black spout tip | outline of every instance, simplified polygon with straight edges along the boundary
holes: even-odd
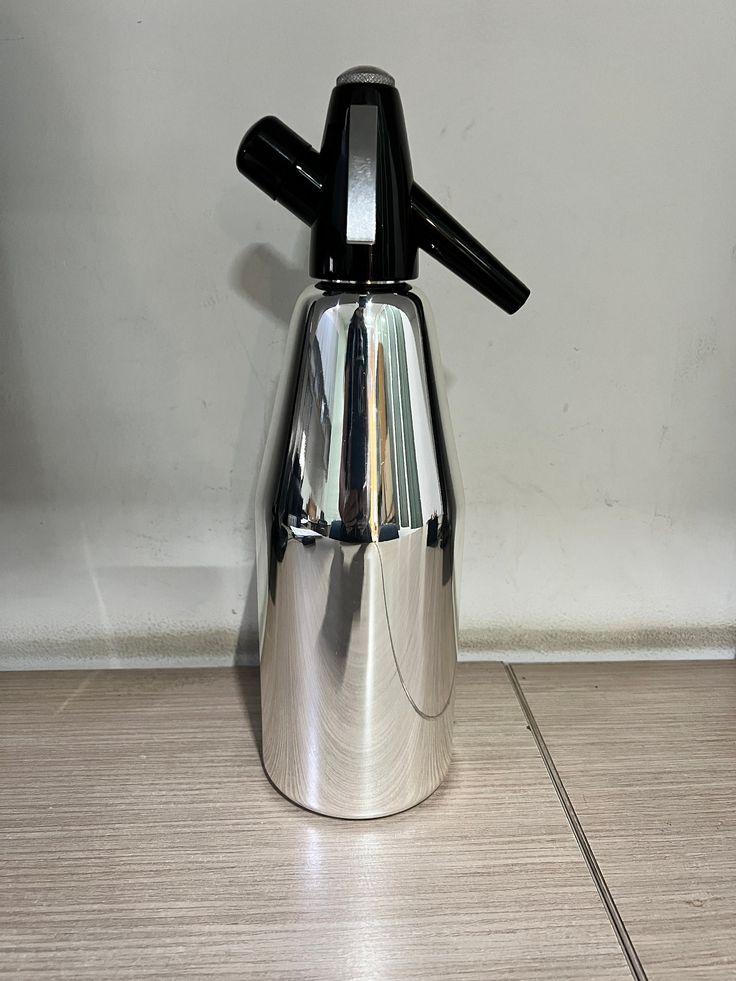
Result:
[[[531,291],[419,185],[415,184],[412,191],[412,213],[414,229],[419,246],[483,295],[509,314],[517,312],[529,297]]]
[[[526,302],[530,295],[530,289],[509,272],[514,281],[510,282],[507,277],[504,285],[505,297],[503,302],[496,301],[500,307],[510,314],[516,313]]]

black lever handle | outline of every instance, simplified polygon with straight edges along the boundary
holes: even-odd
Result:
[[[319,164],[319,154],[293,130],[274,116],[266,116],[251,126],[241,141],[236,157],[236,165],[240,173],[310,226],[314,223],[319,212],[322,181]]]

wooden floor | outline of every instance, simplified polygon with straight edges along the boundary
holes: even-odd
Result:
[[[732,661],[698,662],[524,665],[515,672],[644,968],[652,979],[736,978],[736,664]]]
[[[468,664],[460,666],[454,760],[448,781],[432,798],[408,813],[373,822],[339,822],[298,810],[267,782],[259,763],[258,677],[255,669],[7,673],[0,676],[0,976],[59,979],[234,977],[254,979],[586,979],[736,978],[736,785],[736,663],[701,663],[519,666],[509,673],[497,664]]]

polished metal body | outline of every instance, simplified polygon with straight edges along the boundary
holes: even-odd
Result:
[[[408,808],[431,794],[445,777],[451,756],[459,553],[461,541],[461,490],[435,339],[420,294],[402,283],[392,287],[324,284],[305,290],[294,313],[285,365],[259,483],[257,537],[264,767],[283,794],[305,807],[332,816],[358,818],[382,816]]]
[[[426,251],[510,314],[521,308],[530,290],[414,181],[401,99],[392,75],[374,66],[358,66],[340,74],[332,92],[319,151],[273,115],[259,120],[244,135],[235,158],[239,171],[311,228],[309,273],[320,282],[302,295],[294,315],[284,371],[259,484],[257,507],[257,545],[264,766],[276,786],[299,805],[330,815],[357,819],[385,815],[413,806],[438,787],[448,769],[451,753],[461,535],[461,489],[439,358],[422,296],[406,284],[418,276],[418,250]]]

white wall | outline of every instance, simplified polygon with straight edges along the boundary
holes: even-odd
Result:
[[[305,280],[307,234],[292,217],[239,177],[232,161],[241,134],[258,116],[273,112],[318,144],[330,89],[338,72],[355,63],[376,63],[395,74],[404,101],[417,177],[533,288],[532,299],[510,319],[426,258],[420,283],[433,301],[444,354],[468,505],[462,614],[463,643],[475,651],[729,653],[733,648],[736,595],[736,330],[736,57],[736,9],[730,0],[679,2],[391,2],[248,0],[4,0],[0,17],[0,661],[4,666],[189,660],[214,664],[253,650],[255,604],[250,503],[290,309]]]

